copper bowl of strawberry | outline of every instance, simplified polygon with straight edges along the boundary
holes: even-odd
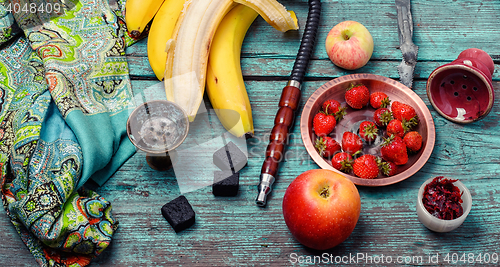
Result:
[[[300,124],[302,140],[309,155],[321,168],[333,170],[346,176],[358,185],[369,186],[383,186],[393,184],[409,178],[421,169],[430,157],[435,143],[435,126],[429,110],[420,97],[410,89],[402,84],[390,78],[372,74],[352,74],[333,79],[320,87],[309,97],[303,109]]]

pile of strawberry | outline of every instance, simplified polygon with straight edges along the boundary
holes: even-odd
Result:
[[[354,109],[363,109],[369,105],[375,109],[372,120],[363,121],[359,128],[359,134],[347,131],[343,133],[340,143],[330,136],[336,125],[346,114],[347,107],[343,107],[336,99],[329,99],[322,103],[322,108],[315,116],[313,120],[313,129],[316,135],[315,146],[321,156],[330,160],[333,167],[345,173],[352,173],[361,178],[372,179],[377,177],[381,173],[386,176],[391,176],[397,174],[397,167],[407,163],[410,155],[419,151],[422,146],[422,137],[415,129],[419,122],[415,109],[408,104],[397,101],[392,102],[384,92],[376,92],[370,93],[369,89],[363,84],[356,84],[346,89],[345,98],[347,105]],[[386,129],[380,151],[381,155],[363,154],[362,150],[365,144],[371,144],[379,135],[383,133],[382,129]]]

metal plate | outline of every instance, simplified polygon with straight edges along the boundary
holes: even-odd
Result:
[[[342,174],[358,185],[367,186],[383,186],[397,183],[410,177],[423,167],[431,155],[435,142],[435,126],[430,112],[425,104],[419,96],[410,89],[402,84],[390,78],[372,74],[352,74],[333,79],[320,87],[313,93],[307,101],[302,112],[300,126],[302,139],[307,151],[311,157],[321,168],[335,171]],[[398,171],[396,175],[389,177],[381,175],[374,179],[365,179],[343,173],[333,168],[330,161],[320,156],[312,143],[317,138],[313,131],[312,123],[315,115],[321,108],[322,103],[326,100],[332,98],[340,102],[343,106],[347,106],[344,96],[345,90],[353,83],[361,83],[367,86],[371,92],[381,91],[387,94],[391,101],[399,101],[411,105],[416,111],[420,122],[416,129],[423,137],[423,144],[421,149],[416,155],[410,155],[408,162],[404,165],[398,166]],[[355,110],[349,107],[347,109],[347,114],[342,120],[338,122],[334,130],[330,135],[341,144],[342,134],[346,131],[350,131],[358,133],[359,125],[364,120],[373,120],[374,109],[369,106],[359,110]],[[368,153],[376,155],[380,155],[380,144],[382,140],[380,137],[371,144],[366,144],[363,149],[363,153]],[[383,130],[379,135],[384,135]]]

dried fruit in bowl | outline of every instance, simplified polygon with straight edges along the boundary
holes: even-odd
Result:
[[[461,205],[463,201],[461,198],[462,195],[459,188],[453,184],[456,180],[448,179],[441,176],[437,176],[430,183],[425,186],[422,202],[427,211],[434,216],[440,219],[451,220],[460,217],[463,213],[463,209]]]

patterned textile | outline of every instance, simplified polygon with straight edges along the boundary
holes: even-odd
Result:
[[[46,13],[10,13],[6,7],[8,0],[0,0],[0,116],[0,190],[4,207],[16,230],[40,266],[86,266],[108,246],[119,223],[111,215],[111,204],[96,193],[82,187],[89,178],[102,185],[136,150],[126,136],[126,122],[132,103],[132,94],[124,48],[136,41],[126,34],[122,13],[124,1],[86,0],[67,1],[62,14],[51,16]],[[24,1],[19,3],[35,3],[39,5],[50,1]]]

